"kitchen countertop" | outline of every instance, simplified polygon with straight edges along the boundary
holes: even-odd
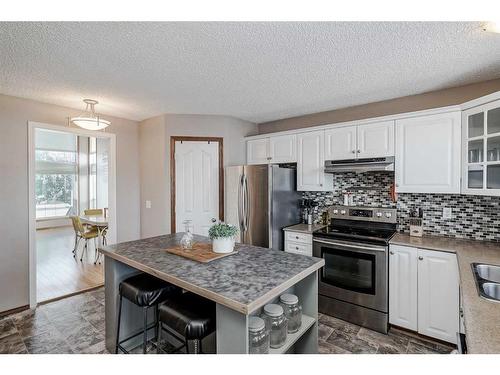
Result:
[[[479,296],[470,263],[480,263],[500,265],[500,243],[457,239],[434,236],[414,237],[404,234],[396,234],[389,243],[394,244],[416,247],[433,250],[452,252],[457,254],[457,258],[460,277],[460,289],[464,318],[466,339],[468,352],[472,354],[489,353],[500,353],[500,310],[500,303],[486,300]]]
[[[310,225],[300,223],[302,224],[296,224],[282,229],[286,231],[291,231],[309,234],[311,234],[315,231],[323,228],[327,225],[321,224],[316,224]]]
[[[322,267],[325,263],[323,259],[288,253],[281,251],[236,243],[235,248],[239,253],[206,263],[201,263],[168,253],[167,249],[179,243],[183,233],[178,233],[106,246],[100,250],[103,254],[137,269],[154,275],[164,280],[244,314],[248,314],[261,307],[262,303],[277,296],[298,282]],[[209,242],[208,238],[201,236],[195,236],[195,241],[202,242]]]

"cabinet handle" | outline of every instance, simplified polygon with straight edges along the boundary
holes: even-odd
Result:
[[[352,150],[352,153],[355,154],[357,152],[354,150]]]
[[[360,153],[360,150],[357,150],[357,153]]]
[[[394,255],[394,251],[390,251],[390,253],[389,251],[390,255]]]
[[[299,239],[298,235],[297,237],[296,235],[296,239]]]
[[[421,256],[418,257],[419,260],[423,260],[424,258]]]
[[[321,183],[318,185],[321,187],[324,185]]]
[[[296,246],[296,250],[299,250],[298,246],[297,248]]]

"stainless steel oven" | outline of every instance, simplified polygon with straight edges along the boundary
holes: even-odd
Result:
[[[325,265],[321,270],[319,285],[320,294],[365,307],[384,312],[388,312],[388,264],[387,247],[383,245],[377,245],[321,239],[314,239],[313,255],[325,259]]]
[[[335,219],[330,226],[314,233],[313,238],[313,256],[323,258],[326,265],[320,270],[319,285],[319,308],[320,312],[333,316],[382,332],[386,333],[388,328],[388,241],[395,231],[395,211],[390,209],[352,208],[352,209],[338,209],[338,214],[343,216]]]

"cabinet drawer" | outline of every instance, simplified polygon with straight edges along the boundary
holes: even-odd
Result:
[[[285,247],[285,251],[291,253],[299,254],[301,255],[312,256],[312,245],[308,244],[293,242],[286,241]]]
[[[286,231],[286,240],[294,242],[297,242],[312,245],[312,234],[301,233],[297,232]]]

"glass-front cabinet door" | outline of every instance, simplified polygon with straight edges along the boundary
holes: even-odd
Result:
[[[463,159],[462,192],[466,194],[487,195],[500,195],[500,99],[493,102],[473,108],[463,112]]]

